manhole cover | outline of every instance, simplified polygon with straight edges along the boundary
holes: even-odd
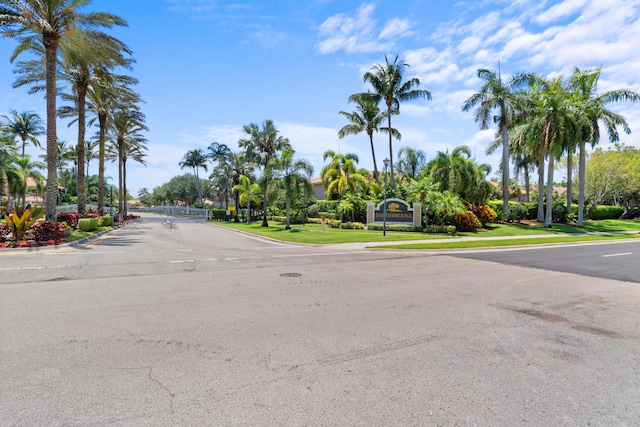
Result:
[[[293,273],[281,273],[280,276],[283,277],[300,277],[301,275],[301,273],[295,273],[291,272]]]

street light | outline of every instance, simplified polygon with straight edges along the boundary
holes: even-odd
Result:
[[[387,157],[383,160],[384,168],[384,176],[383,199],[383,236],[386,236],[386,227],[387,207],[386,197],[387,175],[387,168],[389,165],[390,161]]]

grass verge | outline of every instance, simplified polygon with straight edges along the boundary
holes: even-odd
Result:
[[[565,236],[551,237],[507,239],[495,240],[481,240],[431,243],[409,244],[387,245],[383,245],[369,246],[373,248],[406,249],[461,249],[472,248],[503,247],[564,243],[569,243],[618,240],[640,238],[639,234],[623,235],[612,235],[582,236]]]
[[[70,233],[70,235],[65,237],[65,241],[69,243],[77,241],[81,239],[98,233],[107,230],[114,228],[110,226],[103,227],[99,227],[96,231],[85,231],[75,230]]]

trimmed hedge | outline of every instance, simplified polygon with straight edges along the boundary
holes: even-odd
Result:
[[[82,231],[88,232],[89,231],[94,231],[98,229],[99,225],[99,218],[83,218],[78,221],[78,228]]]
[[[425,229],[425,233],[438,234],[455,234],[457,230],[455,226],[451,225],[435,225],[431,224],[433,225],[427,225]]]
[[[114,224],[114,218],[111,216],[103,216],[104,217],[101,217],[103,226],[113,226]]]
[[[214,209],[210,209],[211,214],[212,212],[213,220],[218,221],[225,221],[228,219],[226,211],[226,209],[216,208],[212,208]]]
[[[409,224],[386,224],[386,231],[413,232],[421,232],[424,230],[422,226],[416,226]],[[368,230],[382,231],[384,224],[372,223],[367,226]]]
[[[340,224],[340,229],[356,229],[361,230],[365,228],[365,224],[358,222],[346,222]]]
[[[615,219],[619,218],[623,215],[624,211],[624,207],[620,206],[596,206],[590,214],[590,219],[594,220]]]

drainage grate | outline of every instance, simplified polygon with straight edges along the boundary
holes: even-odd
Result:
[[[289,272],[291,273],[281,273],[280,276],[283,277],[300,277],[301,275],[301,273]]]

